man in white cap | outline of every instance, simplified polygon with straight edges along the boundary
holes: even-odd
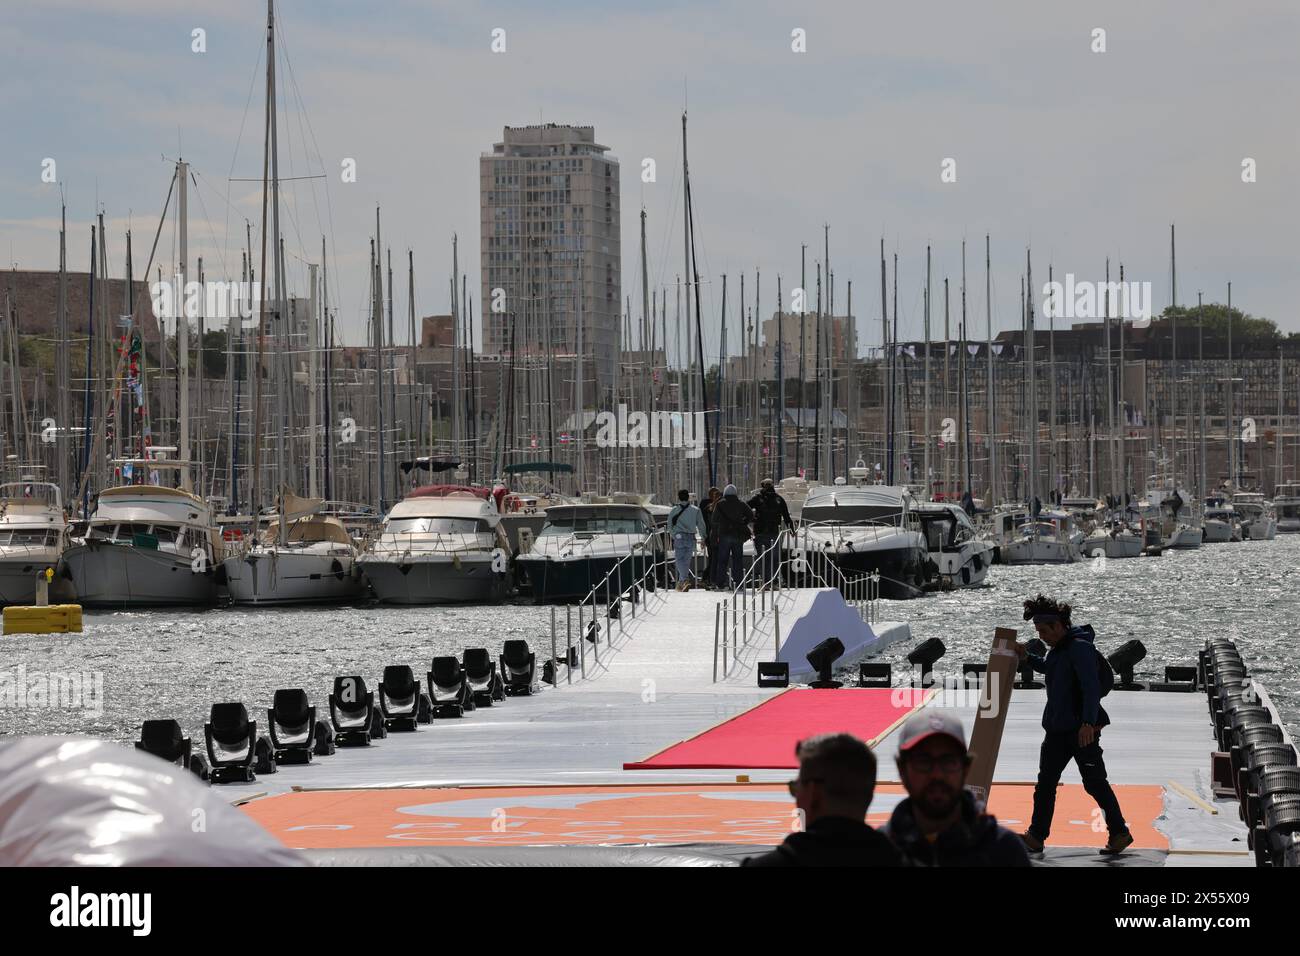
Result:
[[[888,824],[882,829],[912,863],[925,866],[1030,866],[1029,856],[1019,836],[998,824],[964,787],[971,760],[962,723],[955,713],[924,709],[910,717],[901,729],[897,766],[908,797],[897,805]]]

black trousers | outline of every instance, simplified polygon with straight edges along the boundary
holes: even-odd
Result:
[[[1034,792],[1032,821],[1028,830],[1043,842],[1048,838],[1055,807],[1056,789],[1063,771],[1072,759],[1076,762],[1086,791],[1097,803],[1103,812],[1108,830],[1112,835],[1125,833],[1127,829],[1117,798],[1107,779],[1099,737],[1088,747],[1079,747],[1077,730],[1063,733],[1047,732],[1040,750],[1040,768]]]

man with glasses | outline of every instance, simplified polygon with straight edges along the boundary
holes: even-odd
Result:
[[[848,734],[834,734],[809,738],[798,743],[794,751],[800,762],[798,777],[787,785],[796,802],[795,830],[772,852],[746,859],[742,865],[770,867],[809,866],[905,866],[901,853],[888,839],[864,822],[873,795],[876,777],[876,760],[871,750],[860,739]]]
[[[986,814],[964,785],[971,763],[961,720],[949,712],[923,710],[909,718],[901,730],[897,764],[902,784],[909,795],[896,806],[888,824],[882,829],[912,864],[927,866],[1030,866],[1030,861],[1024,845],[1015,833],[998,825],[994,817]]]

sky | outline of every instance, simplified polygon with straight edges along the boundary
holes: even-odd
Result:
[[[590,125],[621,163],[623,290],[640,313],[639,210],[647,210],[650,287],[671,287],[682,270],[681,112],[688,109],[691,177],[708,349],[717,354],[722,274],[728,275],[729,326],[735,330],[738,275],[745,272],[749,306],[759,271],[762,315],[773,312],[778,274],[787,298],[799,279],[801,244],[807,244],[809,289],[828,226],[837,311],[843,314],[850,280],[862,346],[881,343],[879,243],[899,259],[899,335],[922,337],[926,246],[933,247],[936,337],[942,337],[942,278],[950,278],[954,330],[960,310],[961,243],[967,241],[968,323],[974,337],[986,334],[984,236],[991,235],[993,331],[1019,327],[1019,285],[1030,250],[1036,288],[1054,274],[1101,281],[1107,259],[1131,281],[1149,281],[1156,312],[1170,302],[1170,224],[1177,224],[1178,302],[1222,301],[1231,280],[1234,305],[1298,332],[1300,129],[1296,122],[1300,5],[1293,0],[1093,2],[661,2],[442,3],[279,0],[280,161],[290,282],[301,285],[325,238],[332,304],[347,342],[364,342],[369,245],[378,205],[397,276],[396,325],[405,329],[406,250],[413,250],[418,314],[448,311],[453,233],[478,306],[478,159],[510,125],[550,122]],[[177,156],[191,162],[198,181],[189,202],[191,260],[203,255],[208,278],[237,275],[248,220],[256,249],[260,214],[266,6],[255,0],[46,0],[34,5],[2,0],[0,91],[0,248],[13,268],[57,268],[60,195],[67,203],[70,269],[87,269],[90,226],[98,210],[106,214],[111,272],[121,276],[129,226],[137,276],[149,255]],[[155,261],[166,272],[176,260],[174,217],[160,231]],[[645,158],[655,159],[656,182],[641,181]],[[356,160],[356,182],[341,181],[346,159]],[[504,30],[505,52],[492,52],[495,30]],[[1242,182],[1246,159],[1254,160],[1255,182]]]

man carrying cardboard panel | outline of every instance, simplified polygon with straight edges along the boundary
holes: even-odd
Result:
[[[1034,794],[1034,809],[1031,824],[1021,837],[1030,853],[1041,852],[1048,837],[1055,806],[1056,790],[1061,774],[1072,758],[1078,766],[1085,789],[1103,810],[1110,837],[1101,854],[1119,854],[1133,842],[1115,794],[1108,781],[1099,740],[1102,728],[1111,723],[1100,702],[1114,680],[1108,664],[1095,647],[1092,626],[1072,627],[1070,606],[1041,595],[1024,603],[1024,618],[1033,622],[1040,637],[1049,649],[1045,657],[1032,653],[1025,644],[1016,643],[1017,654],[1044,676],[1047,698],[1042,721],[1046,734],[1040,752],[1040,767]]]

